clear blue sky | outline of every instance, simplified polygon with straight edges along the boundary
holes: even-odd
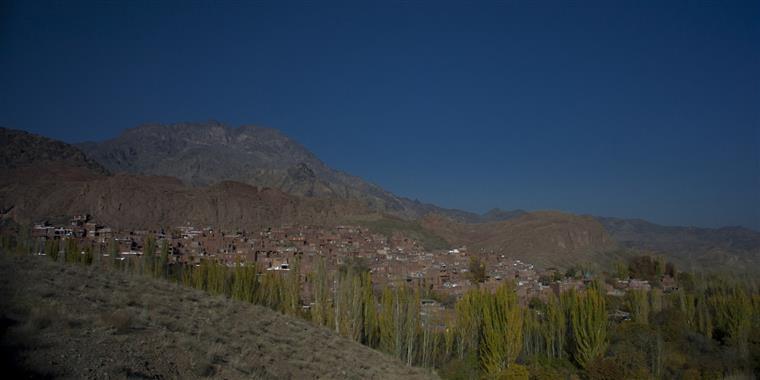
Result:
[[[106,139],[140,123],[218,120],[231,125],[256,124],[277,128],[304,144],[331,166],[363,177],[401,195],[456,208],[482,212],[490,208],[558,209],[573,212],[648,219],[659,223],[704,226],[738,225],[760,227],[760,2],[641,1],[555,2],[282,2],[48,1],[1,1],[0,6],[0,125],[34,132],[71,142]]]

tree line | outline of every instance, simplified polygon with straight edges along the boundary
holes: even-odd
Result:
[[[317,258],[311,272],[302,274],[300,259],[292,260],[288,271],[267,271],[253,263],[240,261],[228,266],[207,258],[187,266],[170,263],[168,243],[150,235],[145,238],[142,257],[119,257],[117,243],[112,240],[104,251],[72,239],[46,240],[42,250],[50,260],[163,279],[225,297],[265,306],[282,313],[310,320],[347,338],[394,356],[406,364],[434,369],[444,378],[564,379],[569,378],[607,379],[701,379],[760,375],[760,294],[756,282],[724,276],[677,273],[673,265],[658,259],[637,257],[615,266],[613,275],[598,275],[580,291],[573,290],[520,304],[514,283],[506,280],[493,292],[476,286],[458,298],[451,311],[432,312],[424,307],[423,300],[437,297],[428,288],[404,284],[379,288],[372,281],[369,268],[351,260],[331,272],[324,257]],[[622,297],[606,295],[605,283],[632,273],[653,277],[668,274],[677,278],[678,288],[666,293],[657,285],[650,291],[630,290]],[[0,241],[3,251],[27,254],[39,249],[29,237],[2,235]]]

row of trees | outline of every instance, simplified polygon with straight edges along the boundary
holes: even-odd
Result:
[[[760,293],[755,283],[722,277],[688,276],[683,278],[675,273],[673,267],[659,260],[636,259],[632,264],[636,273],[677,275],[680,283],[687,284],[668,294],[656,287],[650,291],[631,290],[623,298],[606,296],[602,282],[591,282],[584,291],[570,291],[520,306],[513,283],[507,281],[493,293],[476,287],[465,293],[448,313],[431,313],[422,306],[422,301],[432,295],[423,288],[404,285],[376,289],[366,266],[350,262],[330,272],[324,258],[317,259],[310,273],[302,274],[299,260],[292,262],[288,271],[266,271],[251,264],[239,262],[229,267],[206,259],[195,265],[168,264],[169,247],[148,236],[141,259],[116,260],[117,245],[109,244],[105,256],[91,247],[78,245],[75,239],[47,240],[43,250],[53,260],[162,278],[214,294],[269,307],[280,312],[308,319],[343,336],[394,356],[407,364],[436,368],[442,376],[453,378],[564,378],[577,375],[594,379],[619,378],[710,378],[741,374],[758,374],[760,367]],[[7,251],[19,251],[20,239],[14,240],[4,237],[0,242]],[[609,318],[618,312],[631,318],[619,321]]]

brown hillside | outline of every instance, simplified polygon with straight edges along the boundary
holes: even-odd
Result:
[[[7,216],[21,223],[28,223],[52,218],[83,214],[91,214],[98,222],[120,228],[154,228],[158,226],[172,226],[188,224],[205,225],[233,229],[242,229],[290,223],[318,224],[325,223],[337,223],[341,216],[362,213],[364,209],[356,202],[327,198],[302,198],[289,195],[275,189],[262,189],[237,182],[224,182],[205,188],[190,187],[171,177],[147,176],[120,174],[113,176],[103,176],[82,168],[46,163],[47,164],[0,170],[0,208]]]
[[[598,253],[615,248],[615,244],[602,225],[595,218],[555,212],[544,211],[527,213],[516,218],[501,222],[474,224],[458,223],[441,216],[431,215],[423,219],[422,223],[425,228],[443,237],[452,245],[465,245],[477,251],[483,250],[495,252],[544,266],[565,266],[591,260]]]

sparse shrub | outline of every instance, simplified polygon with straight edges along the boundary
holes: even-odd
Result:
[[[211,345],[207,353],[207,358],[211,364],[219,364],[223,362],[226,353],[222,344],[217,343]]]
[[[32,329],[36,330],[40,330],[48,328],[54,323],[61,318],[60,314],[55,307],[48,305],[40,305],[31,308],[27,322]]]
[[[192,369],[195,375],[199,377],[210,377],[214,375],[216,371],[213,365],[207,358],[203,357],[196,357],[192,362]]]
[[[129,311],[124,309],[120,309],[113,312],[104,313],[101,317],[102,321],[109,327],[114,329],[117,334],[122,334],[127,332],[131,329],[133,322],[133,316]]]

